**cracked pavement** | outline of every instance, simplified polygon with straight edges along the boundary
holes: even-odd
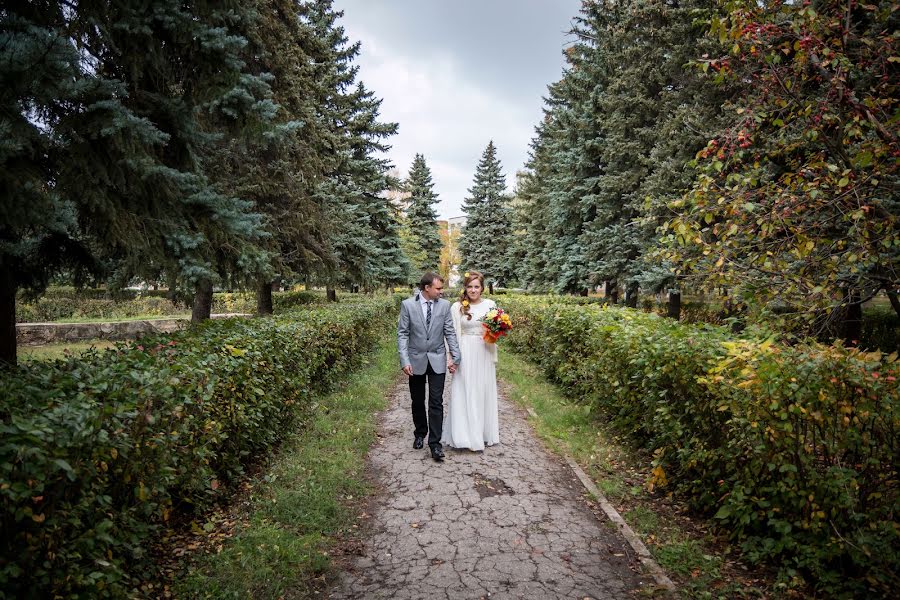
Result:
[[[525,413],[508,401],[501,386],[499,407],[501,443],[478,452],[445,448],[447,458],[440,464],[431,459],[427,446],[421,450],[412,450],[413,430],[408,389],[405,379],[392,390],[389,407],[383,416],[379,440],[369,453],[368,462],[382,489],[371,510],[367,539],[361,555],[350,558],[327,595],[331,598],[379,598],[453,600],[468,598],[552,598],[607,599],[632,597],[637,589],[654,584],[651,577],[642,573],[635,553],[604,516],[595,515],[584,500],[584,488],[564,462],[547,452],[536,439],[526,421]],[[450,391],[449,376],[444,394],[445,404]]]

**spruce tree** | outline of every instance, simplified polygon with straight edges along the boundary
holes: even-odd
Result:
[[[527,286],[539,289],[551,289],[563,293],[585,293],[591,280],[583,246],[585,225],[595,217],[594,208],[586,200],[594,190],[599,172],[598,155],[602,145],[596,135],[596,119],[592,118],[591,91],[602,85],[603,79],[595,66],[590,61],[592,49],[590,43],[579,41],[565,52],[568,66],[562,80],[549,86],[544,119],[537,128],[522,190],[521,221],[526,224],[524,272],[523,279]]]
[[[476,168],[473,184],[469,191],[470,196],[464,199],[463,210],[467,219],[459,240],[459,248],[462,271],[476,270],[484,274],[490,286],[506,282],[511,278],[512,272],[508,260],[512,245],[512,214],[508,205],[510,200],[505,190],[506,186],[504,175],[492,141],[490,141],[483,154]]]
[[[685,65],[715,43],[704,38],[702,25],[696,23],[700,2],[669,3],[655,0],[585,3],[573,29],[577,42],[567,49],[568,66],[562,80],[550,87],[545,117],[532,144],[529,175],[522,190],[523,212],[519,218],[526,219],[529,242],[525,247],[523,263],[528,284],[584,293],[589,287],[604,283],[613,294],[624,283],[628,300],[635,304],[638,285],[655,291],[672,279],[671,269],[656,258],[657,228],[665,219],[667,203],[689,185],[694,173],[684,165],[703,144],[719,118],[722,97]]]
[[[253,210],[252,203],[216,186],[210,168],[223,140],[244,135],[245,131],[265,127],[276,111],[265,79],[250,73],[242,56],[254,4],[246,0],[213,5],[164,2],[148,6],[137,3],[86,15],[99,33],[98,40],[88,39],[89,47],[106,50],[100,69],[128,82],[130,94],[126,102],[137,114],[158,125],[168,138],[159,158],[166,170],[152,173],[154,201],[162,197],[186,205],[181,222],[185,230],[167,236],[168,252],[163,262],[167,270],[177,270],[183,286],[195,288],[195,319],[208,318],[213,284],[226,283],[268,259],[257,245],[262,234],[261,219]],[[141,256],[127,269],[140,275],[147,259]]]
[[[712,3],[691,1],[672,3],[661,0],[646,0],[594,6],[600,10],[584,21],[590,30],[581,34],[591,40],[596,60],[615,67],[604,86],[596,88],[594,102],[598,134],[604,144],[597,160],[602,169],[591,201],[597,215],[587,228],[584,243],[586,258],[600,279],[622,282],[626,290],[626,301],[636,306],[639,285],[655,291],[671,279],[671,272],[652,258],[658,244],[657,228],[661,223],[660,210],[687,186],[695,173],[683,167],[704,144],[715,125],[723,97],[685,65],[713,46],[713,41],[706,38],[704,27],[696,22],[697,8],[709,11]]]
[[[114,5],[28,5],[1,13],[0,84],[7,141],[1,148],[3,209],[0,215],[0,254],[2,323],[0,361],[15,362],[14,299],[18,287],[40,291],[52,273],[67,263],[78,269],[111,264],[125,281],[130,276],[167,269],[195,282],[213,280],[215,251],[233,247],[232,256],[252,256],[261,223],[247,202],[216,191],[205,174],[204,162],[213,143],[236,121],[265,120],[272,110],[264,81],[245,72],[239,53],[245,41],[231,30],[247,5],[238,3],[213,7],[172,2],[136,3]]]
[[[223,189],[252,201],[256,211],[264,215],[267,234],[262,243],[271,258],[248,272],[249,282],[257,292],[257,311],[264,315],[272,312],[272,290],[278,280],[291,280],[308,274],[315,263],[329,258],[325,213],[314,194],[315,186],[324,178],[326,169],[325,149],[334,143],[334,135],[318,115],[317,99],[324,96],[322,85],[315,75],[315,58],[324,42],[313,28],[301,18],[302,12],[295,0],[257,0],[255,14],[247,35],[248,43],[243,54],[253,72],[266,75],[278,108],[271,127],[231,139],[220,148],[214,160],[217,184]]]
[[[389,148],[383,141],[397,132],[397,124],[378,121],[380,100],[360,82],[356,81],[358,69],[353,63],[360,51],[360,43],[350,43],[338,21],[342,13],[334,10],[332,0],[318,0],[305,5],[305,18],[322,42],[315,56],[315,79],[323,84],[322,94],[318,99],[318,117],[331,133],[331,142],[323,154],[327,166],[323,180],[316,186],[316,196],[326,214],[328,239],[329,260],[320,262],[318,276],[329,285],[363,286],[370,289],[379,284],[395,283],[405,279],[408,269],[402,255],[395,211],[385,195],[390,186],[389,162],[376,156]]]
[[[416,154],[404,185],[404,190],[410,194],[404,222],[404,242],[406,253],[410,260],[412,269],[412,276],[415,281],[423,272],[430,271],[438,272],[442,245],[437,220],[437,213],[433,207],[438,201],[438,196],[434,192],[431,172],[422,154]]]

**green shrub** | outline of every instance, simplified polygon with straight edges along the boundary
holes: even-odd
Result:
[[[0,519],[3,535],[0,541],[0,597],[66,597],[123,596],[132,584],[131,575],[147,565],[145,549],[149,537],[166,525],[172,511],[207,506],[246,464],[267,451],[295,421],[316,410],[310,395],[323,390],[396,320],[394,298],[296,311],[278,318],[213,321],[169,337],[144,338],[139,345],[92,353],[85,358],[26,366],[4,372],[0,386]]]
[[[863,320],[859,346],[863,349],[871,351],[879,350],[886,353],[900,352],[900,318],[891,306],[865,305],[863,311]],[[680,320],[685,323],[706,323],[720,325],[727,323],[727,316],[721,303],[699,300],[682,300]],[[642,309],[646,312],[652,312],[661,316],[667,316],[667,305],[650,296],[644,296],[641,302]],[[821,336],[828,341],[838,336],[837,330],[827,330]]]
[[[77,288],[70,286],[49,286],[40,296],[52,299],[62,299],[66,300],[79,299],[122,300],[128,300],[138,298],[150,297],[167,298],[168,290],[145,290],[123,289],[116,290],[104,288]],[[23,290],[18,297],[19,301],[28,301],[28,295]]]
[[[723,328],[710,325],[690,325],[629,309],[569,306],[562,300],[540,301],[520,299],[504,301],[517,325],[507,341],[539,362],[550,377],[626,431],[657,456],[651,485],[676,489],[698,509],[713,515],[753,559],[778,559],[785,577],[800,573],[826,595],[888,595],[895,586],[900,568],[900,526],[897,522],[900,406],[897,381],[900,371],[896,356],[814,344],[785,347],[761,340],[737,338]]]
[[[139,316],[163,316],[188,312],[187,307],[179,307],[164,297],[150,297],[121,300],[86,298],[42,297],[31,303],[18,304],[16,308],[16,321],[22,323],[47,322],[84,319],[106,319],[113,320]]]
[[[168,300],[162,292],[126,293],[112,297],[104,290],[75,290],[71,288],[50,288],[48,292],[35,300],[29,301],[23,296],[19,298],[16,309],[16,321],[22,323],[45,322],[85,319],[107,319],[112,320],[143,316],[164,316],[189,313],[190,309],[187,305],[175,304]],[[230,293],[220,292],[213,295],[212,313],[247,313],[252,314],[256,312],[256,296],[249,292]],[[325,303],[325,293],[306,291],[273,292],[273,302],[276,313],[302,306]]]

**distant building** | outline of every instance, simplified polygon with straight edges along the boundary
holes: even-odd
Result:
[[[386,191],[383,195],[389,199],[404,215],[409,207],[411,194],[408,192],[401,189],[392,189]],[[389,176],[393,177],[397,182],[401,181],[400,172],[395,168],[389,172]]]
[[[448,225],[451,231],[455,229],[460,231],[465,225],[467,221],[467,216],[459,216],[448,219]]]

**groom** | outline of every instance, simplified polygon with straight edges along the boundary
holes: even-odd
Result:
[[[421,449],[427,432],[432,458],[437,461],[443,460],[444,454],[440,443],[443,421],[443,392],[446,370],[454,374],[460,361],[460,353],[451,315],[449,302],[441,298],[443,291],[443,279],[435,273],[429,272],[423,275],[419,285],[419,293],[401,303],[398,327],[398,347],[402,369],[409,378],[409,387],[412,400],[412,412],[415,429],[413,449]],[[453,360],[446,360],[445,340]],[[428,405],[427,416],[425,406],[426,384],[428,388]]]

